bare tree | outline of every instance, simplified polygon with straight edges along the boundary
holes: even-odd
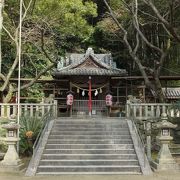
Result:
[[[131,17],[132,23],[136,32],[136,40],[135,45],[131,45],[131,44],[128,38],[129,35],[127,30],[118,19],[115,13],[107,2],[108,1],[104,0],[104,2],[110,13],[110,15],[119,28],[123,34],[123,39],[131,57],[138,67],[144,79],[146,85],[149,89],[154,91],[156,94],[160,102],[164,102],[165,101],[163,91],[162,93],[162,88],[161,83],[159,78],[161,70],[161,68],[164,62],[168,52],[168,47],[164,48],[161,48],[155,45],[148,40],[142,31],[140,25],[138,18],[138,0],[132,0],[130,5],[128,4],[124,1],[123,2],[126,6],[129,12]],[[146,46],[153,50],[157,55],[157,58],[152,62],[153,66],[154,67],[147,66],[142,60],[138,54],[138,51],[140,47],[140,42],[142,42],[146,44]],[[149,79],[148,75],[152,75],[154,79],[154,83]]]

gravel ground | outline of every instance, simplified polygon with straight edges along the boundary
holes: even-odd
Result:
[[[25,177],[24,174],[8,173],[0,173],[0,180],[41,180],[39,179],[48,180],[87,180],[180,180],[180,172],[157,172],[152,175],[148,176],[138,175],[68,175],[50,176],[39,176],[29,177]]]

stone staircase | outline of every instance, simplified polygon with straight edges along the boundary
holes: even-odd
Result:
[[[125,119],[100,118],[92,119],[64,119],[66,118],[56,120],[50,134],[46,145],[40,160],[37,170],[36,175],[48,175],[71,174],[141,174],[141,170],[129,130],[127,122]]]

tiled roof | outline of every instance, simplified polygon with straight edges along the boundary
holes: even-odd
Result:
[[[180,88],[163,88],[163,92],[165,96],[166,97],[170,99],[180,99]]]
[[[164,96],[168,99],[180,99],[180,88],[171,88],[167,87],[169,88],[162,88]],[[155,97],[156,95],[156,94],[153,90],[152,93]]]
[[[125,70],[115,69],[105,69],[89,68],[77,68],[73,69],[69,69],[71,70],[66,69],[59,71],[54,72],[55,77],[57,75],[100,75],[98,76],[102,75],[106,75],[109,76],[114,75],[118,76],[119,75],[126,75],[126,71]]]
[[[65,58],[64,61],[64,66],[58,69],[58,68],[55,70],[53,74],[56,76],[63,75],[103,75],[112,76],[110,75],[122,76],[127,75],[127,74],[126,70],[116,68],[116,64],[117,63],[113,62],[111,54],[94,54],[94,52],[91,47],[87,49],[86,54],[67,54],[66,60]],[[89,59],[89,58],[92,59],[93,62],[99,66],[97,67],[79,67],[80,65]]]

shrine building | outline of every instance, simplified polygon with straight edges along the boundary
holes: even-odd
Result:
[[[113,77],[120,77],[127,76],[127,73],[125,69],[120,69],[116,67],[116,64],[113,60],[111,54],[95,54],[92,48],[88,48],[85,54],[76,54],[74,53],[66,55],[66,58],[61,59],[53,73],[54,80],[56,81],[56,87],[55,98],[58,102],[58,107],[59,115],[63,114],[70,115],[106,115],[108,114],[110,110],[107,105],[107,94],[112,95],[112,103],[111,107],[114,106],[119,107],[124,100],[125,103],[126,99],[121,99],[119,95],[119,90],[115,87],[119,87],[119,80],[113,79]],[[66,97],[68,93],[73,94],[73,102],[72,106],[67,106],[67,101]],[[123,93],[126,98],[127,96],[127,89],[124,89]]]

